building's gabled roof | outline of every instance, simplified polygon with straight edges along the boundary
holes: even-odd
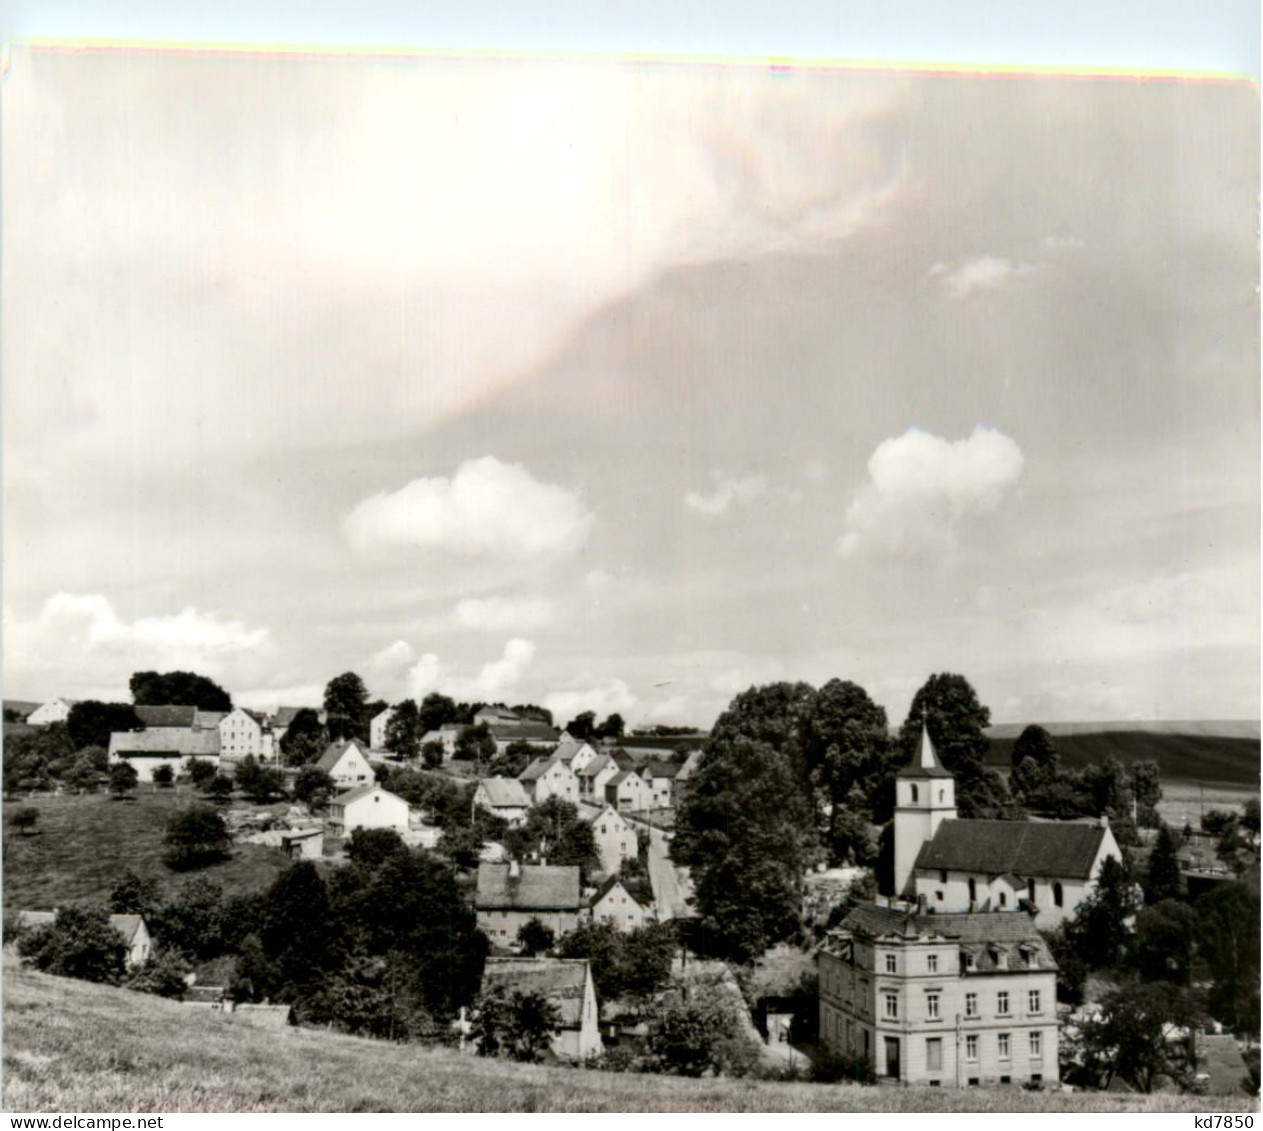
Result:
[[[581,907],[580,870],[577,865],[521,865],[519,875],[511,876],[511,864],[479,864],[475,905],[478,909],[498,909],[576,911]]]
[[[912,762],[898,771],[896,777],[903,779],[948,778],[953,777],[940,763],[932,741],[929,735],[927,726],[923,723],[921,739],[918,751]]]
[[[489,722],[488,728],[492,736],[497,742],[510,743],[517,741],[540,742],[550,743],[557,741],[557,731],[547,724],[534,720],[520,720],[509,722]]]
[[[702,756],[701,751],[695,749],[690,752],[681,765],[676,778],[686,780],[692,777],[696,772]]]
[[[592,823],[604,819],[615,819],[627,827],[631,827],[615,807],[607,801],[598,807],[592,808],[584,806],[580,808],[580,819]]]
[[[611,751],[607,751],[608,755],[621,770],[632,770],[636,768],[637,764],[637,760],[622,748],[618,748]]]
[[[554,766],[559,765],[569,772],[569,766],[554,753],[544,758],[535,758],[518,777],[518,782],[533,782],[550,770]]]
[[[1033,913],[1024,910],[963,913],[916,913],[913,909],[865,903],[857,906],[843,919],[838,931],[872,939],[915,939],[935,936],[958,943],[962,950],[975,955],[976,968],[980,973],[995,968],[991,955],[992,947],[1005,951],[1024,946],[1036,956],[1038,970],[1056,970],[1056,965],[1048,948],[1035,926]]]
[[[144,917],[138,914],[124,914],[117,913],[109,915],[109,922],[123,937],[125,942],[130,946],[140,928],[145,922]],[[17,914],[19,926],[29,929],[51,924],[56,921],[57,912],[41,910],[32,911],[20,910]]]
[[[585,746],[591,748],[588,743],[569,738],[561,741],[554,752],[555,756],[564,762],[569,766]]]
[[[524,721],[520,715],[513,711],[502,707],[484,706],[475,711],[475,718],[488,723],[511,723]]]
[[[558,1009],[563,1027],[576,1028],[582,1024],[584,1000],[588,978],[588,961],[584,959],[530,958],[493,958],[487,958],[484,970],[482,988],[483,993],[499,988],[509,991],[542,993]]]
[[[348,748],[353,746],[363,754],[360,744],[355,739],[347,739],[340,742],[330,744],[316,764],[317,768],[330,773],[335,767]]]
[[[593,778],[606,769],[615,765],[613,761],[608,755],[598,754],[575,773],[581,778]]]
[[[406,804],[405,800],[387,790],[379,784],[373,783],[355,787],[333,798],[331,804],[343,806],[354,802],[375,792],[379,791],[385,796]]]
[[[644,782],[638,775],[635,770],[627,769],[621,771],[609,780],[606,784],[607,791],[612,788],[616,788],[628,779],[637,779],[643,786]]]
[[[197,708],[193,706],[175,705],[140,705],[133,708],[136,715],[146,727],[194,727],[197,717]]]
[[[195,712],[194,725],[203,728],[217,727],[222,720],[232,712],[219,710],[211,711],[198,708]]]
[[[495,808],[524,808],[530,806],[530,801],[520,781],[512,778],[493,777],[482,779],[479,784],[486,796],[489,804]]]
[[[997,876],[1008,872],[1021,877],[1087,879],[1108,830],[1100,824],[1074,821],[1022,822],[953,819],[941,822],[933,838],[922,846],[915,864],[916,869],[959,871]]]
[[[272,718],[272,726],[275,731],[285,731],[300,711],[308,709],[315,711],[318,719],[323,726],[327,721],[327,712],[319,708],[309,708],[289,706],[279,706]]]
[[[628,896],[643,910],[653,909],[654,901],[652,886],[647,877],[642,876],[630,878],[615,874],[608,877],[599,887],[591,899],[590,904],[593,908],[615,888],[621,886]]]
[[[679,774],[681,766],[675,763],[660,761],[650,761],[641,764],[638,770],[641,778],[674,780]]]
[[[177,726],[173,727],[150,727],[143,731],[111,732],[109,754],[111,758],[152,757],[218,757],[220,750],[220,737],[217,729],[203,730]]]

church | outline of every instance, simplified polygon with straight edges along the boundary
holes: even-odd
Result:
[[[1106,818],[1072,821],[1007,821],[958,819],[955,805],[954,778],[940,763],[927,730],[924,726],[919,751],[912,763],[897,772],[894,830],[894,893],[938,914],[1025,908],[1034,913],[1036,927],[1049,930],[1069,918],[1094,887],[1105,859],[1122,857]]]

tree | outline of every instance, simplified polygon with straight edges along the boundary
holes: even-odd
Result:
[[[301,769],[294,780],[293,791],[295,799],[312,807],[318,807],[327,803],[334,793],[334,782],[328,773],[313,765],[307,765]]]
[[[419,727],[423,736],[432,731],[436,731],[446,724],[457,723],[458,719],[457,706],[452,699],[437,692],[430,692],[422,701],[418,708]]]
[[[76,702],[71,706],[66,722],[66,729],[71,740],[77,749],[89,746],[108,748],[111,733],[141,730],[145,727],[131,704],[119,703],[108,703],[94,700]]]
[[[331,740],[336,741],[348,738],[355,738],[366,742],[368,738],[368,720],[365,716],[368,700],[368,692],[362,679],[355,672],[347,672],[332,679],[325,688],[323,705],[327,715],[327,724]]]
[[[230,798],[234,789],[232,779],[218,773],[205,785],[205,793],[214,801],[218,803],[226,803]]]
[[[137,770],[128,762],[118,762],[111,767],[109,775],[109,789],[117,798],[137,788],[139,777]]]
[[[485,763],[495,756],[497,749],[496,742],[487,724],[481,723],[476,725],[466,727],[461,731],[456,743],[454,757],[459,760],[472,761],[480,764]]]
[[[625,723],[621,715],[617,713],[612,713],[594,731],[595,737],[602,738],[620,739],[624,736],[625,728]]]
[[[1011,765],[1015,769],[1025,760],[1032,759],[1040,770],[1056,770],[1060,768],[1060,754],[1055,741],[1052,736],[1044,727],[1032,724],[1025,727],[1015,742],[1011,752]]]
[[[1252,797],[1245,802],[1240,820],[1240,825],[1249,835],[1256,843],[1260,835],[1260,802],[1258,797]]]
[[[207,785],[216,777],[217,771],[215,763],[205,759],[196,758],[186,762],[186,770],[191,780],[196,787],[201,788]]]
[[[1179,861],[1174,839],[1168,827],[1164,823],[1159,829],[1149,859],[1144,891],[1146,902],[1152,904],[1171,899],[1178,899],[1182,893],[1182,886]]]
[[[710,1071],[721,1072],[724,1066],[724,1053],[734,1033],[739,1031],[734,1003],[725,998],[715,986],[698,986],[686,997],[677,993],[668,995],[650,1021],[647,1047],[664,1072],[698,1078]]]
[[[179,671],[160,673],[149,671],[134,673],[129,682],[129,687],[135,705],[174,705],[193,706],[206,711],[232,711],[231,697],[222,687],[206,677],[189,672]]]
[[[20,835],[25,836],[35,827],[39,819],[39,812],[36,808],[29,806],[21,806],[12,811],[7,818],[11,827],[18,831]]]
[[[800,787],[801,780],[788,756],[766,743],[740,737],[716,739],[713,733],[698,771],[678,810],[672,857],[692,868],[697,908],[711,929],[721,955],[743,961],[761,954],[769,945],[792,936],[799,927],[802,879],[814,840],[814,815]]]
[[[537,918],[532,918],[519,928],[517,939],[524,956],[533,956],[547,952],[554,946],[555,934],[553,930],[545,925]]]
[[[184,883],[176,895],[156,913],[154,927],[164,946],[183,953],[194,959],[205,960],[218,956],[224,948],[225,904],[223,890],[220,885],[205,877],[196,877]]]
[[[1176,899],[1170,898],[1143,908],[1137,913],[1132,954],[1132,962],[1141,979],[1147,982],[1164,982],[1184,986],[1189,983],[1199,925],[1194,909]]]
[[[1141,827],[1156,827],[1161,823],[1156,807],[1162,796],[1160,768],[1154,759],[1146,759],[1133,762],[1127,767],[1135,808],[1136,824]]]
[[[1260,1014],[1260,898],[1257,890],[1238,882],[1218,886],[1197,900],[1195,907],[1199,926],[1198,937],[1199,949],[1213,979],[1207,1005],[1212,1016],[1238,1033],[1257,1034]]]
[[[95,793],[99,785],[100,771],[97,767],[92,757],[84,752],[80,752],[70,769],[65,775],[63,779],[67,787],[80,793],[87,792]],[[98,748],[86,748],[87,752]]]
[[[1192,998],[1187,992],[1166,984],[1143,983],[1119,988],[1103,997],[1099,1015],[1082,1023],[1080,1040],[1088,1061],[1097,1072],[1103,1072],[1102,1086],[1107,1089],[1116,1075],[1143,1094],[1149,1094],[1166,1077],[1185,1090],[1192,1088],[1196,1065],[1193,1033],[1200,1019]],[[1170,1039],[1171,1029],[1187,1032],[1187,1039]]]
[[[568,723],[564,729],[575,740],[581,742],[587,742],[595,739],[595,713],[591,711],[586,711],[580,713]]]
[[[437,845],[437,850],[451,860],[456,867],[467,870],[477,867],[484,847],[485,841],[480,831],[466,824],[444,828]]]
[[[174,770],[170,765],[165,763],[156,767],[153,771],[151,779],[156,786],[165,787],[169,787],[173,784],[174,778]]]
[[[531,808],[523,825],[507,831],[504,837],[505,848],[519,860],[528,859],[533,853],[547,859],[550,864],[580,866],[585,876],[599,867],[599,856],[591,824],[580,819],[576,805],[559,797],[551,796],[541,803]]]
[[[525,741],[516,741],[506,745],[505,749],[493,755],[486,768],[486,776],[518,777],[539,754],[537,749]]]
[[[521,718],[541,722],[548,726],[553,726],[553,713],[547,708],[533,704],[517,704],[510,709]]]
[[[73,766],[76,760],[76,751],[64,723],[59,722],[36,728],[30,732],[5,741],[3,764],[3,779],[5,792],[11,793],[21,790],[43,790],[52,788],[53,782],[63,777]]]
[[[174,870],[185,870],[206,866],[227,858],[231,845],[231,838],[223,817],[215,810],[206,806],[195,806],[175,816],[168,824],[164,840],[165,849],[164,862]]]
[[[318,761],[328,745],[329,734],[315,710],[304,708],[296,712],[280,741],[282,755],[286,766],[302,766]]]
[[[1109,857],[1102,865],[1095,890],[1081,903],[1076,916],[1066,927],[1066,938],[1073,950],[1090,969],[1114,969],[1124,964],[1131,937],[1129,922],[1139,909],[1134,887],[1123,866],[1115,857]]]
[[[406,699],[395,707],[386,728],[385,747],[405,760],[415,759],[419,754],[422,735],[419,712],[416,702],[412,699]]]
[[[109,922],[108,913],[102,908],[67,906],[58,910],[54,921],[23,935],[19,942],[19,953],[22,959],[43,972],[95,982],[116,983],[124,974],[127,949],[122,936]]]
[[[422,759],[426,768],[433,769],[441,767],[445,755],[445,751],[442,743],[438,741],[430,741],[422,744],[420,750]]]
[[[133,991],[153,994],[177,1000],[182,999],[188,987],[185,975],[189,972],[187,964],[177,953],[161,948],[150,955],[144,964],[134,969],[127,978],[125,987]]]
[[[524,1062],[538,1061],[549,1048],[554,1034],[561,1026],[560,1013],[541,992],[509,990],[502,986],[496,986],[480,995],[471,1014],[471,1036],[477,1043],[479,1056],[502,1057]]]
[[[281,1001],[291,1001],[310,994],[320,987],[328,973],[340,966],[344,946],[341,929],[341,917],[335,914],[327,887],[311,861],[299,861],[282,873],[261,897],[257,948],[243,946],[243,976],[250,979],[255,995]]]
[[[284,791],[284,776],[280,770],[274,767],[261,765],[253,755],[246,755],[238,765],[235,774],[235,785],[247,799],[260,803],[265,803],[273,797],[281,795]]]
[[[346,850],[347,856],[352,863],[373,871],[395,854],[408,851],[399,834],[391,829],[370,829],[358,828],[353,831]]]
[[[161,892],[157,881],[151,877],[143,877],[128,868],[110,893],[109,909],[112,913],[131,914],[140,914],[153,919],[161,903]]]

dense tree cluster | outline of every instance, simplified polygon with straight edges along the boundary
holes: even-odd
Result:
[[[679,949],[679,942],[674,925],[653,923],[628,931],[621,931],[610,923],[586,921],[557,941],[553,952],[561,958],[588,958],[598,999],[602,1002],[629,998],[643,1001],[664,989],[669,983],[673,960]]]
[[[133,674],[129,682],[129,687],[135,706],[179,705],[193,706],[206,711],[232,711],[231,695],[209,678],[191,672],[177,671],[162,673],[148,671]]]

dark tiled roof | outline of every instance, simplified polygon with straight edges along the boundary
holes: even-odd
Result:
[[[580,884],[580,870],[578,866],[538,865],[522,865],[518,877],[510,876],[510,865],[482,863],[478,870],[475,906],[480,909],[503,909],[577,911],[581,905]]]
[[[143,731],[111,733],[109,751],[110,757],[183,757],[187,756],[218,757],[220,750],[220,737],[217,730],[197,730],[180,726],[166,727],[151,727]]]
[[[342,806],[355,801],[380,789],[383,795],[400,801],[404,800],[375,783],[355,787],[333,798],[331,804]]]
[[[534,721],[501,722],[488,723],[490,732],[496,741],[508,743],[516,741],[555,742],[557,738],[556,729],[543,723]]]
[[[590,901],[593,907],[615,887],[621,885],[628,895],[643,909],[651,909],[654,901],[652,886],[647,877],[625,878],[615,874],[606,879],[600,886]]]
[[[135,715],[148,727],[192,727],[196,720],[197,710],[194,706],[172,705],[144,705],[134,707]]]
[[[572,1028],[581,1025],[588,968],[587,959],[525,958],[493,958],[486,959],[482,988],[484,993],[494,988],[502,988],[509,991],[542,993],[547,999],[558,1007],[563,1025]]]
[[[613,760],[606,755],[602,754],[598,754],[580,769],[575,773],[580,777],[594,777],[603,770],[610,766],[614,765]]]
[[[640,776],[649,778],[674,780],[678,776],[681,766],[673,763],[658,761],[651,761],[642,764],[639,768]]]
[[[839,925],[841,931],[872,938],[895,937],[914,938],[936,935],[958,942],[964,950],[976,955],[977,969],[981,972],[996,968],[990,949],[995,948],[1012,956],[1011,969],[1023,969],[1018,961],[1019,947],[1029,948],[1038,956],[1038,969],[1050,970],[1057,968],[1051,954],[1034,924],[1034,915],[1024,910],[1014,911],[937,914],[916,914],[900,908],[891,908],[869,903],[856,906]]]
[[[993,875],[1011,873],[1021,877],[1044,877],[1087,878],[1107,830],[1098,824],[1079,822],[1019,822],[957,819],[942,821],[931,841],[923,845],[915,864],[916,869],[945,869]]]
[[[512,807],[523,808],[529,806],[530,801],[519,781],[511,778],[492,777],[484,779],[480,782],[490,805],[494,807]]]

